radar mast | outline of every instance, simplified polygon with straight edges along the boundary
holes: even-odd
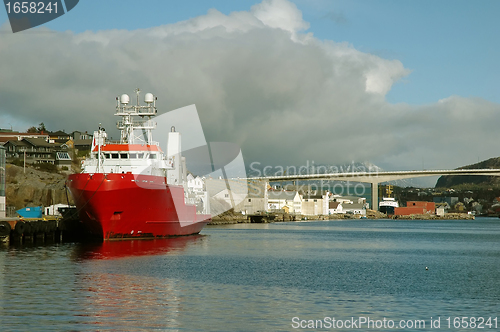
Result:
[[[130,101],[130,97],[126,94],[122,94],[120,97],[116,97],[117,104],[116,108],[116,112],[114,115],[123,117],[117,123],[117,127],[121,132],[120,144],[146,144],[150,145],[154,144],[152,137],[152,130],[156,128],[156,124],[151,118],[157,114],[156,103],[157,98],[152,93],[146,93],[144,98],[146,105],[140,105],[139,100],[139,96],[141,91],[138,87],[135,91],[137,98],[137,105],[128,105]]]

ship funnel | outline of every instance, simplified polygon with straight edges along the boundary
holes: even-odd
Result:
[[[167,178],[168,183],[177,185],[181,184],[183,180],[182,176],[183,172],[182,166],[181,143],[181,136],[179,132],[175,132],[175,127],[172,126],[171,131],[168,135],[167,150],[167,157],[172,158],[173,162],[173,169],[167,171]]]
[[[130,99],[128,95],[126,94],[122,94],[120,97],[120,102],[121,104],[125,104],[125,105],[129,103]]]

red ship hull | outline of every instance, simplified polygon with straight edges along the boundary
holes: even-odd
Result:
[[[81,220],[92,234],[105,240],[115,239],[158,238],[196,234],[212,219],[210,215],[196,213],[196,206],[184,204],[184,189],[180,186],[167,185],[165,177],[156,176],[113,173],[108,174],[98,173],[93,174],[81,173],[68,176],[67,185],[74,199]]]

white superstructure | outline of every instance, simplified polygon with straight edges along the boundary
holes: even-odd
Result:
[[[177,170],[182,174],[181,165],[175,163],[175,158],[165,155],[159,146],[158,142],[153,141],[152,132],[156,125],[152,118],[157,114],[156,99],[150,92],[145,95],[145,105],[139,105],[139,89],[136,89],[137,97],[137,105],[129,105],[130,99],[128,95],[124,94],[116,98],[117,103],[115,115],[122,118],[117,124],[117,128],[120,129],[120,143],[107,142],[107,135],[105,129],[100,126],[98,131],[94,132],[93,141],[90,158],[82,162],[83,173],[127,173],[167,177],[167,170]],[[176,141],[179,147],[176,153],[177,159],[180,159],[180,134],[172,131],[169,135],[169,147],[171,140]],[[183,177],[179,177],[168,184],[182,184]]]

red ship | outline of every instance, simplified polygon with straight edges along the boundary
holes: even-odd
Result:
[[[83,172],[68,176],[67,185],[74,199],[80,220],[92,234],[104,240],[144,238],[160,238],[196,234],[211,220],[208,204],[208,194],[203,191],[193,191],[187,186],[185,158],[181,154],[181,135],[172,127],[168,137],[167,155],[163,153],[158,144],[152,140],[152,131],[156,125],[152,118],[157,114],[156,99],[150,92],[145,95],[145,105],[129,105],[130,97],[125,94],[117,98],[116,115],[122,117],[117,126],[121,131],[121,140],[116,143],[108,142],[106,132],[101,127],[94,134],[90,157],[82,162]],[[139,88],[135,91],[139,96]]]

